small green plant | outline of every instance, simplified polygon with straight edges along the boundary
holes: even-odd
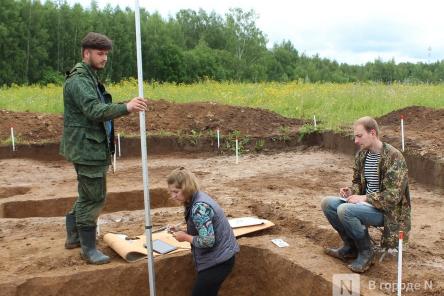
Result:
[[[26,141],[19,135],[15,135],[14,138],[14,145],[30,143],[32,141]],[[12,139],[10,135],[9,137],[5,139],[0,142],[0,145],[8,146],[12,146]]]
[[[199,140],[202,136],[202,132],[201,131],[191,130],[191,134],[189,136],[189,140],[191,143],[192,144],[196,146],[199,142]]]
[[[278,139],[281,141],[286,142],[291,140],[290,134],[291,132],[291,130],[289,126],[280,126],[279,129],[279,135]]]
[[[177,136],[177,141],[179,145],[185,145],[186,143],[190,143],[190,144],[195,146],[199,144],[199,141],[203,134],[201,131],[191,130],[190,133],[186,133],[186,131],[180,130],[175,134],[173,135]]]
[[[258,139],[256,142],[255,147],[256,148],[254,148],[256,152],[260,152],[264,150],[265,146],[265,140],[263,139]]]
[[[224,145],[226,150],[232,151],[235,152],[236,148],[235,144],[235,140],[238,139],[238,150],[239,154],[241,154],[247,151],[246,147],[249,142],[250,142],[250,138],[247,136],[242,136],[240,131],[236,130],[232,132],[228,134],[228,135],[225,139]]]
[[[160,130],[154,133],[153,134],[153,135],[157,135],[162,137],[177,136],[177,134],[173,132],[165,130]]]
[[[187,140],[187,136],[184,132],[183,130],[178,130],[177,133],[177,141],[179,145],[185,145],[185,144]]]
[[[307,135],[317,132],[318,130],[317,128],[310,124],[305,123],[298,131],[299,135],[299,141],[303,140]]]

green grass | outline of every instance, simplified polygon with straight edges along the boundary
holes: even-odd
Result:
[[[181,103],[186,102],[209,101],[224,104],[264,108],[274,111],[284,116],[298,118],[312,119],[314,114],[320,123],[320,128],[337,129],[342,125],[349,124],[359,117],[366,115],[377,117],[394,110],[413,105],[425,106],[435,108],[444,108],[444,84],[433,85],[427,84],[394,84],[388,85],[377,83],[360,83],[338,84],[328,83],[318,84],[293,82],[289,83],[238,83],[206,81],[190,85],[178,85],[170,83],[161,84],[157,83],[144,85],[144,96],[153,99],[163,99]],[[51,113],[63,113],[62,87],[53,85],[43,86],[14,86],[7,88],[0,88],[0,108],[16,111],[25,111]],[[123,101],[138,95],[137,81],[133,79],[108,86],[109,90],[113,95],[115,101]]]

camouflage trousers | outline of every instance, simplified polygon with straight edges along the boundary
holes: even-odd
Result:
[[[109,166],[95,166],[78,164],[74,164],[77,175],[78,185],[78,196],[70,212],[76,216],[76,225],[81,227],[86,226],[96,226],[97,220],[105,204],[106,196],[106,174]]]

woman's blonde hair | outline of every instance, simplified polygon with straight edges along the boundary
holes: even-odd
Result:
[[[187,199],[187,201],[190,201],[193,195],[200,189],[198,184],[197,179],[194,174],[185,168],[183,166],[172,171],[167,177],[167,185],[173,185],[177,188],[181,189],[184,195]]]

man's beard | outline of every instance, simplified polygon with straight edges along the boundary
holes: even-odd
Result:
[[[95,70],[103,70],[106,65],[106,61],[104,62],[96,62],[91,58],[88,59],[88,64]]]
[[[106,65],[106,62],[101,62],[103,63],[91,63],[91,66],[96,70],[103,70]]]

